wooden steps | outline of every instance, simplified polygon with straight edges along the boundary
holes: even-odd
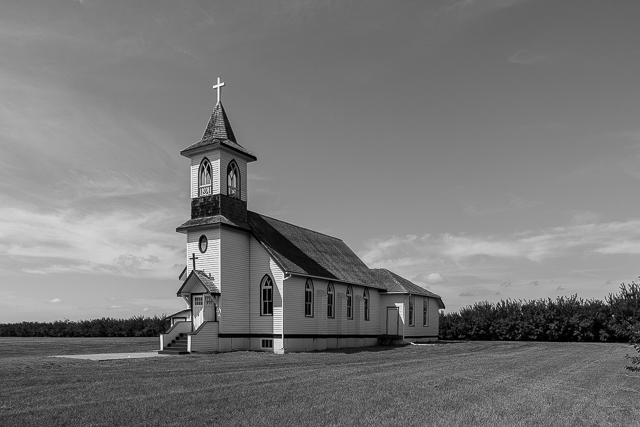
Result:
[[[189,354],[189,351],[187,349],[187,334],[181,333],[170,343],[165,346],[162,350],[157,353],[160,354],[171,354],[176,355],[185,354]]]

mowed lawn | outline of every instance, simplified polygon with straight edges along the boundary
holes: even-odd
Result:
[[[156,347],[158,340],[143,338],[100,339],[0,338],[0,426],[181,425],[185,426],[272,425],[354,425],[529,426],[640,426],[640,375],[626,371],[624,355],[633,349],[623,344],[498,342],[470,342],[394,348],[382,347],[355,351],[287,354],[282,355],[248,352],[178,356],[159,358],[98,361],[53,358],[49,355],[133,351],[147,351]]]

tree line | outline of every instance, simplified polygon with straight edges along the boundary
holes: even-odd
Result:
[[[461,309],[457,312],[440,314],[439,338],[447,340],[512,340],[535,341],[632,342],[634,330],[640,323],[640,285],[633,282],[629,284],[621,284],[619,292],[609,294],[604,301],[595,299],[586,300],[573,295],[569,297],[560,296],[555,299],[521,300],[502,300],[497,303],[479,302]]]
[[[0,336],[5,337],[153,337],[165,332],[168,326],[168,319],[163,315],[150,317],[136,316],[126,319],[105,318],[86,320],[72,321],[68,319],[51,322],[34,322],[4,323],[0,324]]]

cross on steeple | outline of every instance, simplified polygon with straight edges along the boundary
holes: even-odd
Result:
[[[217,84],[214,85],[213,88],[216,89],[217,93],[217,103],[220,103],[221,95],[221,90],[224,85],[225,87],[225,83],[220,81],[220,77],[217,77]]]
[[[195,256],[195,253],[192,253],[192,257],[189,259],[192,260],[193,264],[193,266],[192,270],[196,270],[196,259],[198,259],[199,258]]]

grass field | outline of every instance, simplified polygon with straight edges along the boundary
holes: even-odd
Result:
[[[624,344],[493,342],[470,342],[396,348],[373,348],[355,352],[304,353],[279,355],[247,352],[104,361],[51,358],[50,355],[131,351],[147,351],[157,346],[157,338],[96,338],[92,339],[52,338],[0,338],[0,426],[181,425],[286,425],[349,425],[534,426],[640,426],[640,376],[624,370],[624,355],[632,349]]]

